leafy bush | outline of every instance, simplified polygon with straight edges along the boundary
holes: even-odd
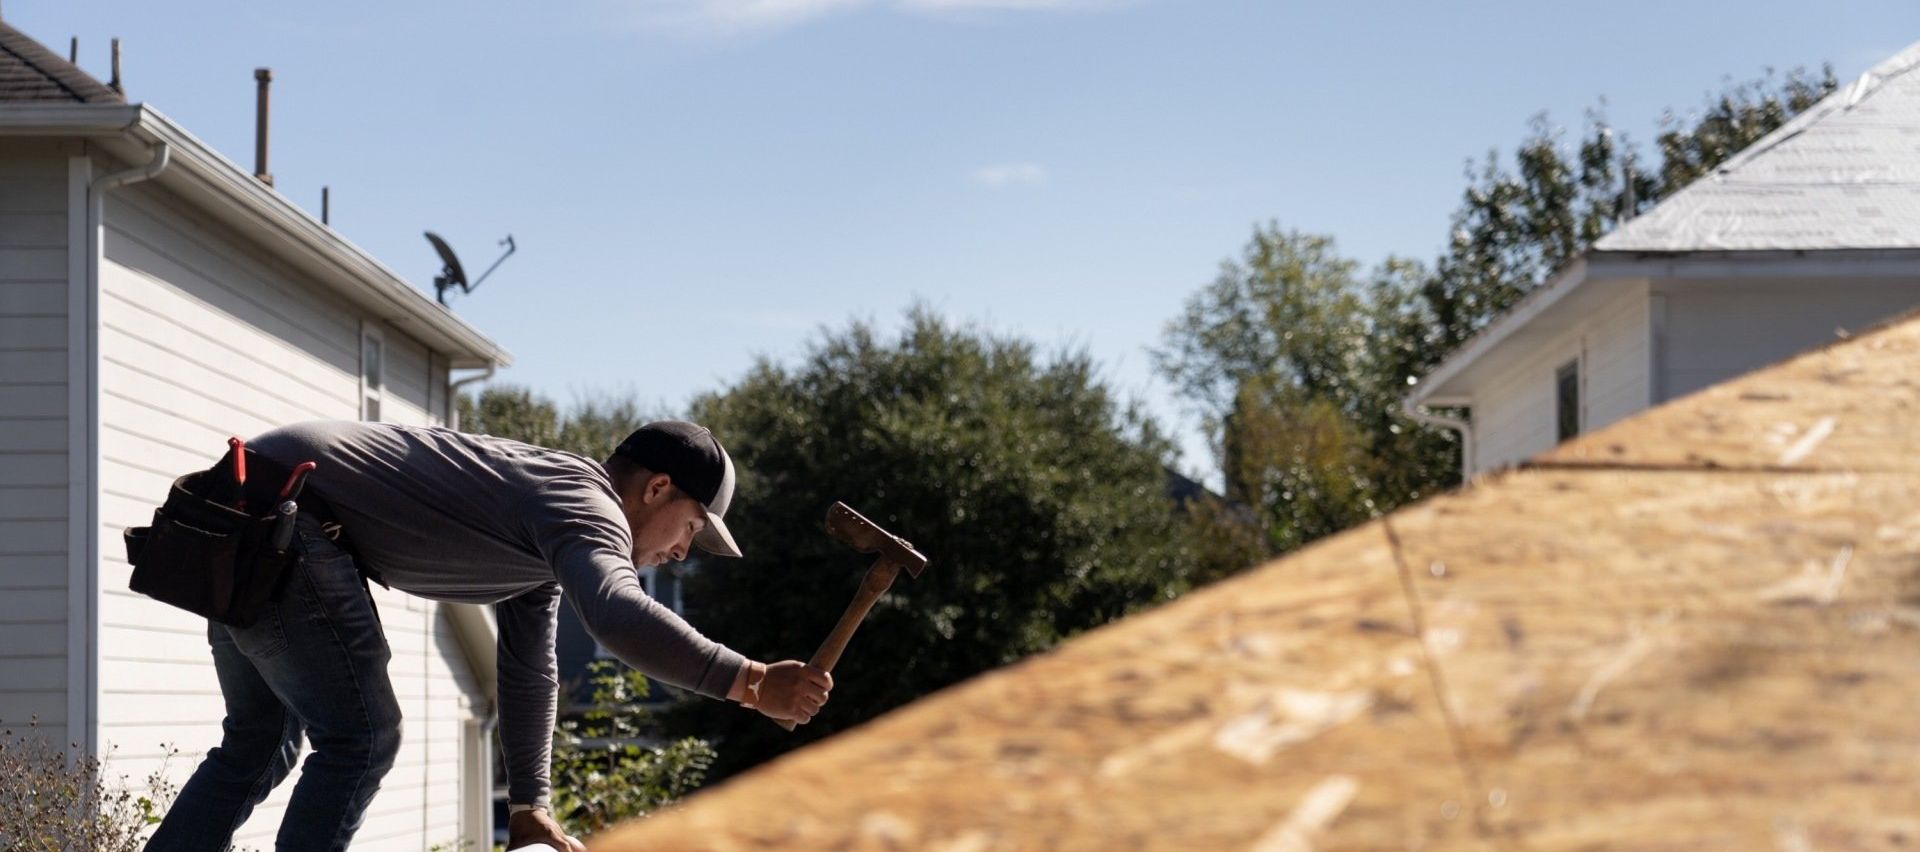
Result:
[[[552,761],[552,813],[572,829],[589,835],[622,821],[647,814],[694,790],[703,782],[716,754],[707,741],[689,736],[659,745],[643,745],[653,730],[649,712],[642,704],[649,691],[644,676],[605,659],[590,664],[588,677],[594,688],[589,706],[558,723]]]
[[[145,778],[146,794],[139,794],[125,776],[108,776],[105,760],[91,756],[73,757],[49,741],[33,719],[24,732],[0,729],[0,849],[28,852],[62,852],[66,850],[92,850],[99,852],[137,852],[144,845],[146,829],[159,823],[163,812],[179,790],[166,776],[164,763]],[[178,753],[169,746],[168,758]]]

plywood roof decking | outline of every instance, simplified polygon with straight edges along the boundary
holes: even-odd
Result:
[[[978,678],[698,795],[674,811],[596,838],[593,850],[801,848],[837,849],[1166,848],[1293,850],[1316,848],[1914,848],[1920,839],[1920,535],[1920,318],[1911,318],[1629,419],[1543,456],[1542,466],[1495,475],[1074,641],[1051,653]]]
[[[0,103],[125,103],[124,97],[17,29],[0,21]]]

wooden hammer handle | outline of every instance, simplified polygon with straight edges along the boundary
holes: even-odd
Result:
[[[837,663],[853,635],[873,606],[889,589],[900,567],[883,558],[869,570],[855,596],[833,629],[810,660],[810,665],[830,672]],[[777,724],[789,731],[796,729],[796,723],[778,719]]]

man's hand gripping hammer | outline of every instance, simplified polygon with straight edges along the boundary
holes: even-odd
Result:
[[[877,558],[867,572],[856,594],[832,631],[810,660],[810,665],[830,672],[841,656],[853,634],[877,600],[887,592],[900,570],[905,569],[910,576],[917,578],[928,563],[927,557],[915,550],[911,543],[882,529],[843,503],[837,501],[828,511],[825,525],[829,535],[849,545],[859,552],[877,554]],[[792,721],[778,721],[781,726],[790,731],[796,727]]]

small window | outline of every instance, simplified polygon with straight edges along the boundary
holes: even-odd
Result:
[[[361,405],[360,418],[365,421],[380,421],[384,396],[384,374],[385,370],[384,339],[380,329],[370,324],[363,324],[361,333],[360,372]]]
[[[1562,365],[1556,372],[1556,407],[1558,440],[1563,442],[1579,434],[1581,430],[1581,409],[1578,359]]]

